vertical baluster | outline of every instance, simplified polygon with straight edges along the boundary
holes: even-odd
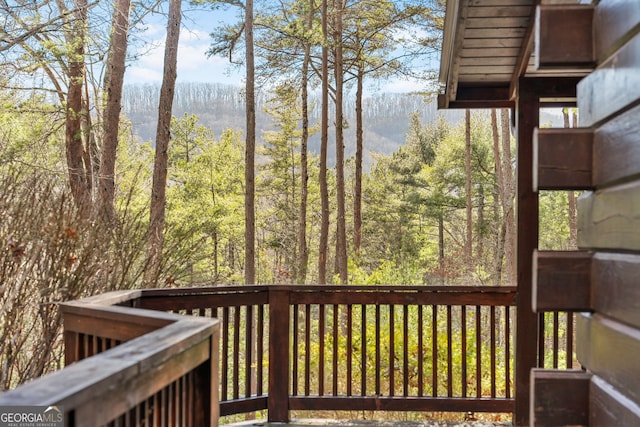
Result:
[[[389,370],[389,396],[395,396],[395,330],[395,311],[393,305],[389,305],[389,364],[388,362]]]
[[[347,369],[346,392],[347,396],[352,396],[353,392],[352,388],[353,378],[353,371],[352,367],[353,357],[352,353],[353,349],[353,317],[352,306],[350,303],[347,307],[347,344],[346,342],[347,350]]]
[[[491,306],[490,309],[490,361],[491,373],[490,371],[491,384],[491,397],[494,398],[496,397],[496,336],[497,323],[496,325],[496,310],[495,306]]]
[[[423,306],[418,304],[417,309],[417,326],[418,330],[417,345],[417,360],[418,370],[417,374],[418,388],[418,396],[423,398],[424,394],[424,369],[423,332]]]
[[[552,353],[553,361],[553,369],[557,369],[558,367],[559,340],[559,312],[553,312],[553,355]]]
[[[510,311],[511,311],[509,306],[506,306],[505,309],[505,385],[506,397],[507,399],[511,398],[511,339],[510,324],[511,320]]]
[[[545,323],[545,313],[539,313],[538,318],[538,336],[539,334],[538,343],[538,367],[543,368],[545,367],[545,342],[546,338]]]
[[[256,361],[257,364],[256,369],[256,386],[257,396],[263,396],[264,371],[263,366],[264,366],[265,346],[265,339],[264,335],[265,323],[264,319],[265,315],[264,304],[258,305],[257,324],[257,338]]]
[[[362,304],[361,307],[361,395],[366,397],[367,389],[367,328],[366,324],[367,312],[366,305]]]
[[[307,304],[305,308],[305,364],[304,377],[305,385],[304,392],[305,396],[310,396],[310,375],[311,345],[311,305]]]
[[[460,309],[461,319],[461,365],[461,388],[463,397],[467,397],[467,377],[468,379],[467,370],[467,327],[466,310],[466,306],[462,305]]]
[[[338,396],[338,370],[339,348],[339,305],[333,305],[333,328],[332,332],[333,336],[333,346],[332,369],[332,392],[333,396]]]
[[[478,398],[482,397],[482,334],[483,330],[482,325],[482,306],[475,306],[475,318],[476,340],[476,374],[475,372],[476,380],[476,397]]]
[[[574,316],[572,312],[567,312],[566,315],[567,328],[566,339],[566,369],[573,369],[573,341],[574,337],[573,322]]]
[[[403,308],[403,375],[403,396],[407,397],[409,394],[409,309],[408,305],[404,305]]]
[[[376,330],[375,331],[376,335],[375,340],[376,353],[375,358],[375,370],[376,374],[375,383],[375,393],[377,396],[381,395],[381,387],[380,383],[381,369],[381,355],[380,357],[381,349],[381,342],[380,338],[381,328],[381,320],[380,305],[376,303],[375,310],[375,326]]]
[[[453,397],[453,384],[452,347],[452,308],[449,304],[446,309],[447,315],[447,393],[448,397]]]
[[[319,369],[318,388],[318,392],[319,396],[324,396],[324,382],[325,348],[325,305],[321,304],[319,307],[319,325],[318,329],[319,339]]]
[[[233,388],[233,399],[239,399],[239,394],[240,354],[240,305],[233,308],[234,315],[233,336],[233,378],[232,382]]]
[[[252,379],[254,370],[253,365],[253,346],[255,334],[253,312],[253,306],[247,305],[245,309],[246,318],[245,321],[245,397],[248,397],[252,395]]]
[[[229,359],[229,320],[230,316],[228,307],[223,307],[222,332],[221,367],[221,401],[229,401],[228,397]]]
[[[437,398],[438,394],[438,306],[434,305],[431,306],[432,312],[432,396]]]
[[[299,348],[298,338],[299,324],[299,305],[293,305],[292,314],[293,317],[292,322],[292,395],[298,395],[298,376],[299,372],[298,368]]]

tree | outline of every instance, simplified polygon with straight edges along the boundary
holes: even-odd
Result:
[[[321,11],[323,43],[322,48],[321,79],[321,137],[320,160],[319,183],[321,203],[321,223],[318,256],[318,280],[320,284],[326,284],[327,280],[326,275],[330,217],[329,197],[327,177],[328,132],[329,124],[329,60],[328,37],[328,0],[322,0],[322,6]]]
[[[90,162],[87,162],[87,152],[82,135],[83,93],[85,73],[85,51],[88,21],[88,0],[76,0],[75,8],[73,12],[73,18],[68,24],[70,29],[66,32],[67,42],[70,47],[68,54],[68,75],[69,79],[66,109],[65,143],[70,185],[76,204],[81,211],[88,211],[91,205],[91,186],[92,180],[90,175],[91,167]]]
[[[115,218],[114,200],[115,196],[115,166],[118,141],[122,95],[129,28],[131,0],[117,0],[113,10],[111,44],[108,56],[105,83],[106,96],[103,122],[104,130],[102,149],[102,154],[100,159],[99,178],[98,214],[106,223],[112,223]]]
[[[343,32],[342,26],[343,12],[343,0],[334,0],[334,27],[333,32],[334,54],[335,105],[335,124],[336,134],[335,138],[336,156],[336,189],[337,209],[336,262],[341,283],[346,284],[348,280],[348,265],[346,231],[346,199],[345,194],[344,157],[344,131],[343,98],[344,90],[343,85],[344,81],[343,66],[343,44],[342,40]]]
[[[245,30],[246,70],[246,131],[245,154],[245,284],[255,284],[255,155],[256,139],[255,94],[255,74],[253,29],[254,23],[253,0],[245,0],[245,21],[244,26]]]
[[[181,21],[181,0],[170,0],[165,49],[163,79],[160,94],[158,121],[156,136],[156,144],[151,201],[147,254],[148,268],[145,274],[145,283],[151,284],[157,281],[161,266],[164,235],[166,200],[166,191],[169,143],[171,139],[170,129],[175,85],[177,74],[177,54]]]

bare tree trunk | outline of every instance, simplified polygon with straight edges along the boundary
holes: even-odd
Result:
[[[496,204],[502,206],[505,193],[503,170],[500,149],[500,136],[497,121],[497,113],[495,109],[491,109],[491,123],[493,143],[493,149],[495,169],[496,179],[497,177]],[[496,250],[494,268],[495,285],[499,286],[502,282],[502,270],[504,258],[505,232],[506,228],[504,214],[501,208],[502,220],[498,223],[500,224],[496,243]]]
[[[470,110],[466,108],[465,115],[465,181],[466,203],[466,230],[465,249],[466,265],[467,269],[471,269],[472,258],[473,254],[472,243],[473,236],[472,207],[472,200],[471,157],[471,125]]]
[[[65,131],[65,144],[70,186],[76,205],[80,211],[87,212],[91,204],[91,182],[85,167],[85,150],[83,140],[82,124],[83,104],[83,91],[85,76],[85,48],[87,36],[88,14],[88,5],[87,0],[77,0],[73,14],[72,26],[68,35],[68,41],[73,47],[69,55],[69,63],[68,70],[69,82],[66,106]]]
[[[149,229],[147,247],[147,267],[144,280],[147,285],[151,285],[157,282],[161,267],[164,236],[166,197],[166,188],[168,164],[168,152],[171,135],[170,128],[176,76],[177,56],[181,18],[181,0],[170,0],[169,13],[164,58],[164,69],[163,80],[160,92],[158,122],[156,134],[156,143],[154,165]]]
[[[568,191],[567,195],[568,199],[569,234],[569,249],[577,249],[577,203],[575,191]],[[565,128],[570,128],[571,124],[569,118],[569,112],[567,108],[563,109],[564,125]],[[573,110],[573,127],[577,127],[577,110]]]
[[[344,169],[344,132],[343,97],[343,86],[344,82],[343,67],[343,55],[342,36],[343,30],[342,15],[343,7],[342,0],[335,0],[336,9],[335,14],[334,41],[336,42],[335,51],[335,63],[334,72],[335,76],[336,98],[335,102],[336,106],[335,116],[336,136],[336,182],[337,204],[337,225],[338,233],[336,237],[337,241],[337,251],[336,255],[338,262],[340,280],[343,285],[348,282],[347,248],[346,237],[346,203]]]
[[[508,109],[503,109],[501,113],[502,137],[502,172],[504,184],[503,211],[503,215],[505,227],[505,267],[507,284],[511,285],[515,285],[517,281],[516,258],[516,230],[514,204],[515,190],[515,179],[513,171],[511,153],[511,132]]]
[[[445,274],[444,267],[445,269],[444,262],[445,255],[444,238],[444,224],[443,213],[438,218],[438,230],[439,252],[439,258],[440,280],[440,284],[445,286]]]
[[[114,204],[115,194],[115,166],[118,141],[121,106],[129,25],[130,7],[130,0],[117,0],[114,8],[112,22],[112,35],[106,73],[106,102],[103,121],[104,127],[104,135],[102,153],[100,164],[99,175],[98,216],[110,224],[116,217]]]
[[[253,0],[246,0],[245,7],[245,31],[246,53],[246,134],[245,161],[245,284],[252,284],[256,282],[255,261],[255,150],[256,128],[255,97],[255,77],[254,54],[253,23]]]
[[[361,65],[358,68],[357,80],[356,103],[356,147],[355,170],[354,197],[354,206],[353,210],[354,226],[354,252],[359,258],[362,236],[362,186],[363,164],[363,147],[364,141],[362,97],[363,99],[363,83],[364,75]]]
[[[301,83],[302,113],[302,128],[300,156],[301,173],[300,182],[300,207],[298,229],[298,243],[299,253],[297,277],[297,282],[303,285],[306,281],[308,260],[309,256],[306,233],[307,220],[308,180],[308,140],[309,136],[308,93],[308,79],[310,56],[310,44],[305,45],[305,55],[303,63]],[[314,10],[314,1],[310,0],[309,9],[307,20],[307,28],[311,29],[313,24]]]
[[[321,129],[321,140],[320,161],[319,180],[321,203],[321,224],[319,246],[318,273],[318,280],[319,284],[327,284],[326,276],[328,243],[329,225],[329,202],[327,176],[328,127],[329,101],[328,93],[329,89],[328,54],[328,49],[326,42],[328,38],[327,17],[328,11],[327,0],[322,0],[322,31],[324,42],[322,49],[322,81],[321,88],[322,96]]]

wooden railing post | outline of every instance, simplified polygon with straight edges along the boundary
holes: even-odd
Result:
[[[194,378],[195,382],[194,411],[194,425],[210,426],[217,427],[219,419],[219,378],[218,374],[219,358],[219,349],[220,333],[218,329],[210,339],[210,349],[211,347],[210,359],[201,365],[196,369]]]
[[[517,139],[518,143],[517,214],[517,272],[518,284],[515,365],[515,391],[516,407],[514,421],[515,426],[529,426],[530,370],[537,366],[537,344],[538,336],[537,317],[532,310],[532,255],[538,244],[539,213],[538,208],[538,194],[533,191],[533,133],[539,122],[539,96],[526,79],[521,79],[519,85],[519,95],[517,101]]]
[[[290,316],[289,303],[290,295],[288,290],[275,289],[269,289],[269,373],[268,418],[269,422],[288,422],[289,416],[289,383],[290,363],[289,358],[290,342]]]

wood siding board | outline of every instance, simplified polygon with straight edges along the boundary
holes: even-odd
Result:
[[[484,7],[491,6],[531,6],[535,0],[469,0],[469,5],[472,6],[486,6]]]
[[[491,66],[492,67],[503,66],[507,66],[511,67],[515,65],[517,57],[510,57],[504,56],[502,57],[462,57],[460,61],[461,66],[466,68],[467,67]]]
[[[640,33],[618,50],[593,72],[582,80],[578,85],[578,107],[580,111],[580,127],[590,127],[598,124],[613,115],[640,103],[640,58]]]
[[[471,48],[464,47],[461,53],[461,58],[489,58],[508,57],[512,57],[517,58],[519,51],[518,47],[508,48],[483,47]]]
[[[592,254],[585,251],[536,251],[534,255],[533,270],[533,299],[532,304],[534,312],[555,311],[589,311],[591,307],[591,276]]]
[[[606,60],[609,56],[640,31],[640,3],[636,0],[601,0],[595,10],[594,23],[594,29],[596,36],[596,55],[600,63]]]
[[[499,49],[504,48],[511,49],[515,49],[519,51],[519,48],[522,42],[520,38],[493,38],[489,39],[465,39],[462,44],[463,49],[468,49],[489,48],[493,49],[497,48]]]
[[[593,16],[594,10],[592,6],[578,5],[548,6],[537,6],[535,24],[535,61],[537,69],[545,69],[582,68],[593,68],[595,61],[593,33]],[[558,29],[562,27],[562,34],[559,38]]]
[[[537,129],[534,136],[534,191],[543,190],[580,190],[593,188],[592,178],[593,160],[593,132],[589,129]]]
[[[589,427],[633,426],[640,426],[640,407],[637,403],[630,400],[605,381],[594,375],[590,385],[590,414]]]
[[[589,426],[589,387],[591,375],[582,371],[532,369],[531,374],[532,399],[530,408],[531,412],[530,417],[532,425],[538,427],[573,426]]]
[[[471,29],[480,29],[503,28],[509,29],[522,28],[526,28],[530,20],[528,15],[523,16],[504,17],[495,15],[492,17],[480,17],[482,18],[467,17],[465,24],[467,31]]]
[[[486,18],[509,17],[525,17],[529,18],[531,14],[531,5],[511,5],[495,6],[479,5],[477,6],[469,7],[467,17],[470,18]]]
[[[524,35],[526,31],[526,28],[471,28],[465,30],[465,38],[474,39],[508,38],[512,38],[521,39]]]
[[[594,136],[594,169],[593,174],[595,187],[603,187],[619,182],[640,178],[640,119],[640,106],[636,106],[596,129]]]
[[[601,313],[625,323],[640,328],[640,279],[640,254],[596,253],[593,258],[592,291],[591,299],[594,303],[594,309]]]
[[[595,192],[588,192],[578,199],[578,248],[586,249],[640,250],[640,181],[633,182]]]
[[[616,321],[606,316],[597,313],[592,315],[584,315],[578,316],[577,340],[578,344],[578,359],[592,373],[610,384],[623,395],[636,402],[640,402],[640,389],[637,385],[640,381],[640,367],[636,355],[640,353],[640,330]]]

